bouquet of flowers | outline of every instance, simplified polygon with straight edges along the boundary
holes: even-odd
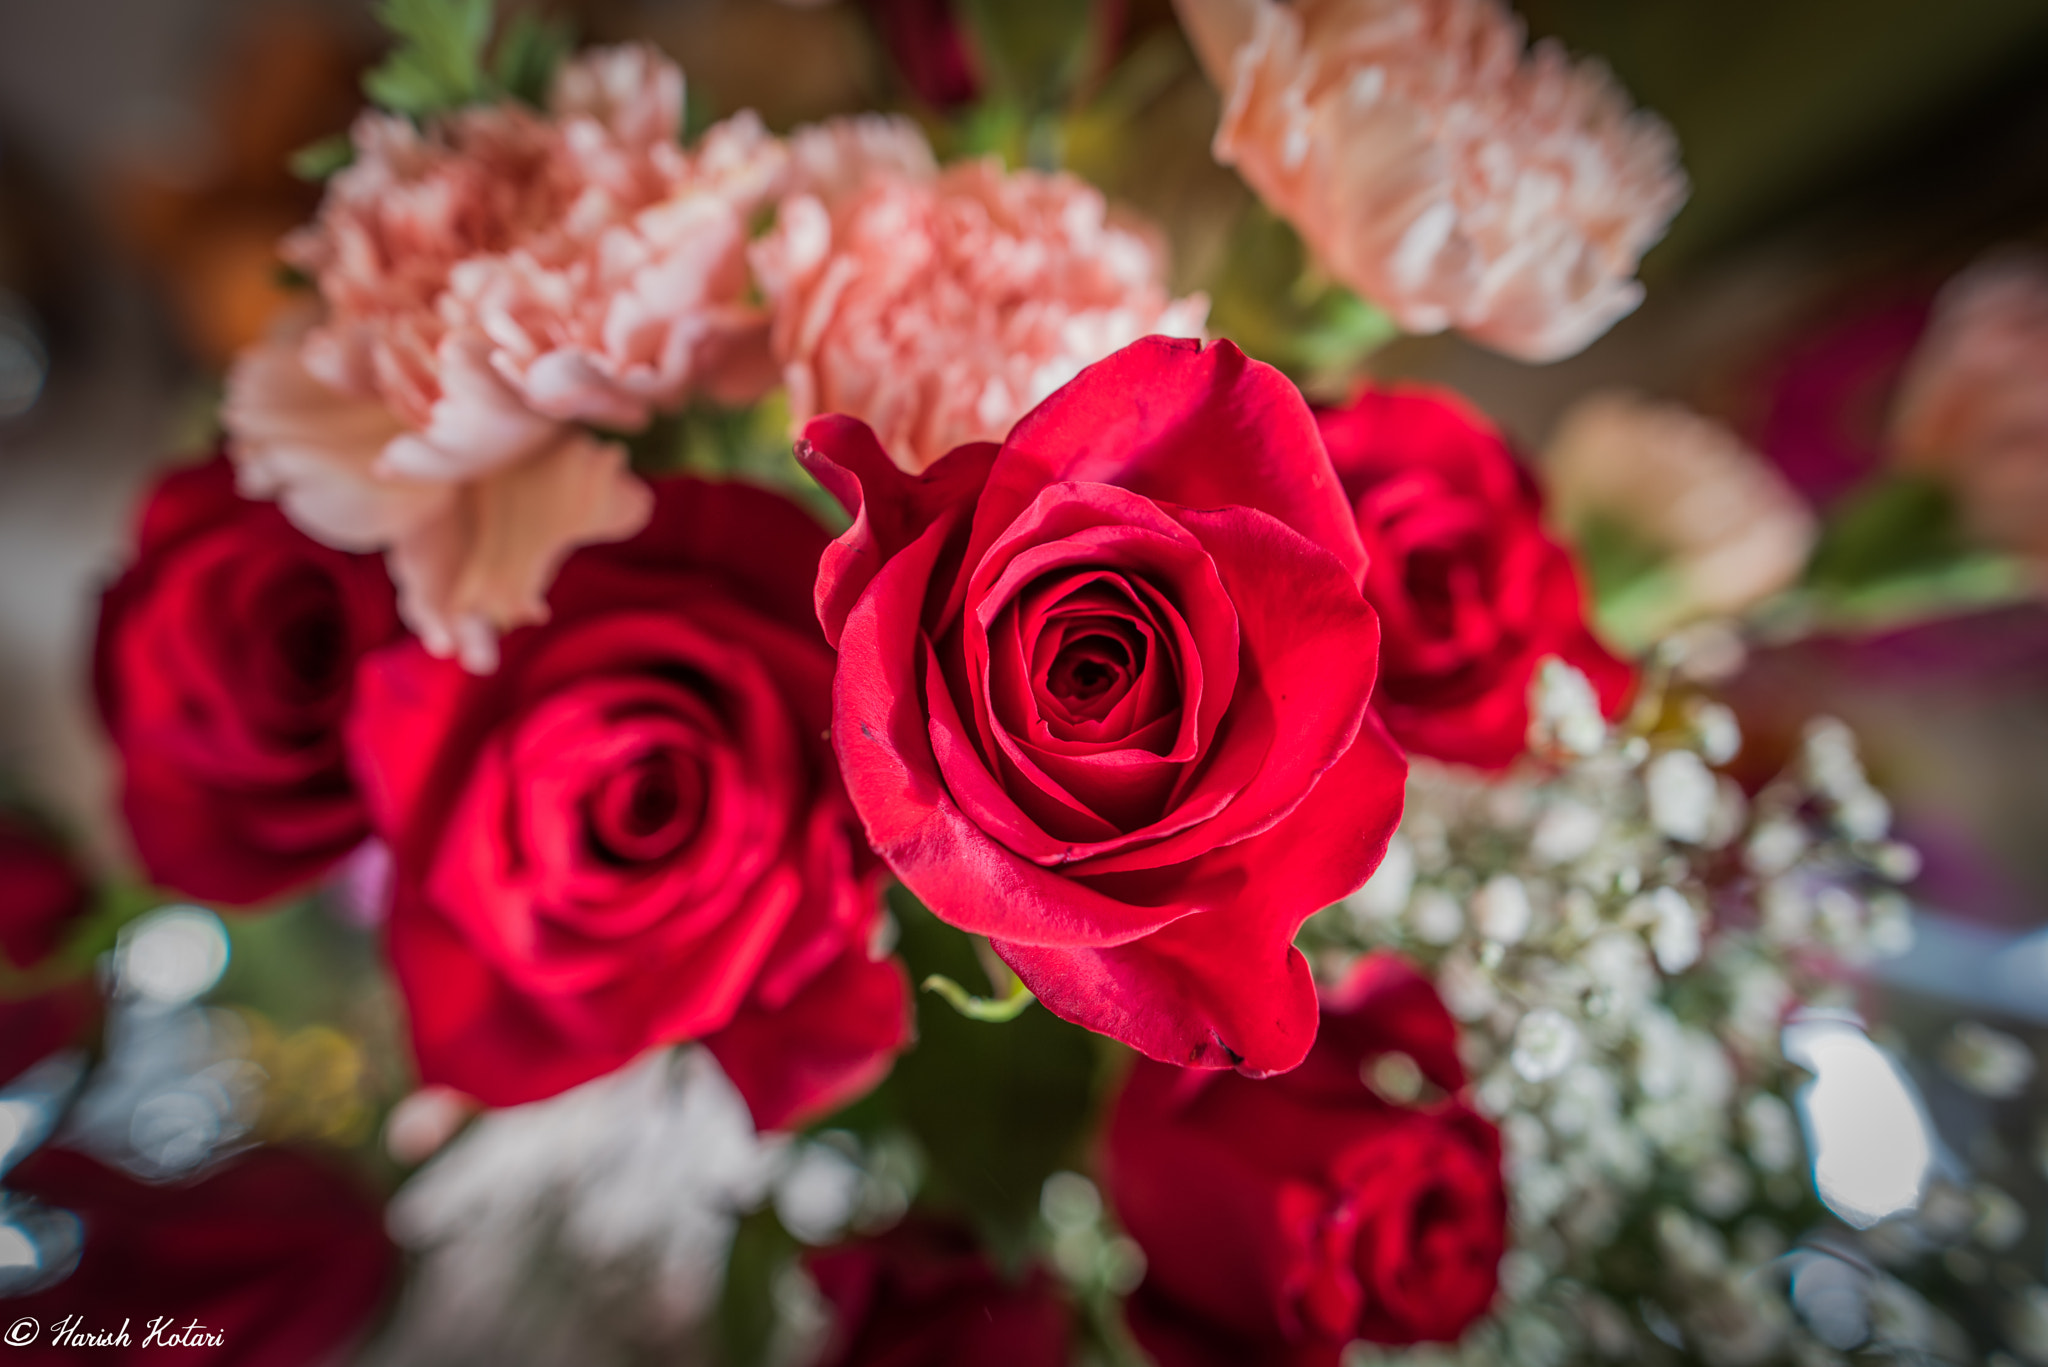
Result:
[[[1945,295],[1900,409],[1901,476],[1826,526],[1775,469],[1711,419],[1629,395],[1589,397],[1533,470],[1487,417],[1448,389],[1369,377],[1381,343],[1444,330],[1531,364],[1575,355],[1640,303],[1637,265],[1687,198],[1675,138],[1598,64],[1528,38],[1501,0],[1183,0],[1140,38],[1105,5],[962,17],[944,3],[866,6],[902,72],[903,107],[772,130],[750,111],[710,120],[671,59],[644,42],[576,49],[561,26],[481,0],[382,0],[393,43],[348,134],[299,155],[324,198],[279,250],[298,300],[228,371],[216,449],[157,480],[100,611],[92,675],[140,877],[93,883],[26,809],[0,830],[0,1295],[28,1358],[144,1335],[233,1362],[1129,1365],[1949,1361],[2048,1345],[2048,1289],[1981,1268],[2028,1233],[2026,1212],[1932,1140],[1914,1081],[1868,1029],[1860,975],[1913,943],[1906,886],[1919,869],[1840,721],[1751,747],[1721,692],[1748,647],[1833,623],[2024,594],[2038,539],[2042,271],[1995,261]],[[1186,144],[1245,204],[1207,251],[1106,196],[1139,174],[1104,148],[1176,91],[1219,113]],[[1989,1095],[2025,1084],[2025,1046],[1981,1025],[1959,1042]],[[1926,556],[1873,554],[1927,498],[1957,509]]]

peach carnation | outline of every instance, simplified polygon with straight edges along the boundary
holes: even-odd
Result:
[[[1113,217],[1101,194],[1069,175],[1005,171],[994,159],[962,163],[936,173],[914,127],[870,118],[803,131],[792,142],[794,189],[771,232],[752,249],[756,276],[775,313],[771,341],[797,424],[822,412],[845,412],[867,421],[899,466],[919,472],[960,443],[1003,439],[1014,421],[1087,365],[1146,334],[1198,336],[1208,307],[1200,295],[1174,301],[1163,284],[1163,253],[1157,234]]]
[[[517,458],[461,479],[414,473],[393,452],[429,450],[381,401],[336,390],[308,370],[301,340],[287,336],[246,350],[230,372],[223,418],[233,438],[239,485],[246,496],[276,499],[294,523],[323,543],[353,551],[383,550],[398,589],[401,614],[432,654],[457,657],[473,673],[495,670],[499,632],[546,618],[545,594],[561,561],[575,545],[621,539],[638,531],[652,511],[652,492],[628,470],[624,448],[563,424],[546,425]]]
[[[1453,328],[1518,360],[1552,361],[1578,352],[1638,305],[1644,292],[1633,271],[1686,197],[1673,136],[1661,119],[1636,109],[1602,64],[1573,61],[1552,41],[1525,52],[1525,30],[1499,0],[1175,0],[1205,65],[1227,95],[1213,150],[1298,229],[1327,270],[1417,334]]]
[[[649,48],[632,46],[589,51],[560,71],[545,115],[510,103],[458,111],[425,126],[369,112],[353,128],[355,161],[333,179],[316,222],[286,240],[283,254],[317,284],[326,312],[311,329],[255,347],[233,370],[224,417],[246,490],[276,497],[299,526],[335,546],[387,549],[407,620],[430,649],[487,669],[498,632],[540,618],[553,568],[573,545],[630,536],[652,505],[616,448],[572,424],[632,430],[702,391],[751,400],[772,383],[765,312],[748,302],[747,227],[783,185],[785,153],[749,114],[712,128],[693,150],[681,146],[682,73]]]
[[[1909,364],[1892,423],[1892,446],[1901,465],[1941,477],[1955,489],[1967,522],[1985,540],[2039,559],[2048,559],[2048,259],[2014,253],[1987,260],[1955,277],[1938,296],[1932,321]]]
[[[1544,468],[1552,511],[1565,524],[1582,530],[1603,518],[1668,556],[1675,583],[1654,619],[1637,624],[1652,636],[1692,616],[1733,614],[1793,584],[1803,569],[1819,530],[1812,511],[1776,470],[1721,423],[1678,405],[1620,391],[1587,396],[1567,411],[1547,449]]]

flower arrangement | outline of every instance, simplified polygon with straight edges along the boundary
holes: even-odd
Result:
[[[1934,1152],[1921,1101],[1863,1013],[1860,975],[1911,946],[1917,857],[1859,762],[1853,733],[1825,717],[1748,751],[1721,695],[1748,645],[1931,602],[1925,557],[1901,570],[1872,548],[1896,528],[1867,502],[1827,516],[1711,418],[1637,397],[1596,395],[1562,424],[1540,464],[1443,386],[1367,375],[1371,347],[1394,333],[1455,332],[1524,362],[1577,353],[1644,297],[1637,266],[1686,195],[1675,135],[1586,60],[1529,44],[1501,0],[1178,0],[1184,62],[1200,61],[1221,111],[1211,144],[1305,265],[1268,319],[1298,337],[1268,360],[1221,333],[1243,303],[1190,288],[1170,236],[1060,164],[1045,112],[1007,131],[971,108],[988,54],[945,5],[869,5],[920,101],[776,130],[747,110],[707,122],[687,99],[683,70],[646,42],[572,50],[557,30],[485,0],[385,0],[395,45],[343,139],[307,149],[318,213],[280,245],[299,292],[228,373],[217,448],[162,475],[99,608],[94,693],[140,878],[96,883],[37,819],[0,817],[0,1291],[34,1324],[117,1322],[145,1282],[246,1361],[1227,1364],[1960,1361],[2047,1304],[2039,1281],[2001,1273],[2005,1328],[1941,1281],[2027,1227],[2011,1199]],[[2004,552],[2039,550],[2026,380],[2037,352],[2039,274],[2025,261],[1981,265],[1945,292],[1898,409],[1894,438],[1906,484],[1953,472],[1964,570],[1990,564],[2009,595],[2026,575]],[[326,1022],[210,996],[250,936],[312,945],[285,996],[347,983]],[[1952,1044],[1995,1092],[2031,1059],[1982,1026]],[[1988,579],[1956,571],[1951,602],[1982,602]]]

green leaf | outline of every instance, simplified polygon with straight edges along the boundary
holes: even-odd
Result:
[[[1389,314],[1320,273],[1294,228],[1259,204],[1248,204],[1235,226],[1221,272],[1211,283],[1210,335],[1230,337],[1251,355],[1271,363],[1311,389],[1342,389],[1374,351],[1400,334]]]
[[[524,10],[510,19],[496,45],[491,68],[496,84],[508,94],[538,108],[544,104],[558,68],[574,48],[574,30],[566,20],[542,17]]]
[[[353,144],[347,134],[336,134],[305,145],[293,153],[288,163],[291,174],[302,180],[315,183],[324,181],[350,164],[354,154]]]
[[[1105,1062],[1119,1050],[1045,1010],[1026,1011],[998,1030],[963,1015],[934,993],[922,993],[916,1003],[918,1040],[873,1095],[823,1124],[869,1135],[908,1135],[925,1158],[922,1202],[972,1218],[1000,1255],[1020,1253],[1031,1238],[1043,1182],[1054,1171],[1083,1167],[1099,1079]],[[956,983],[982,979],[974,938],[944,924],[899,887],[889,899],[900,930],[898,950],[917,982],[939,974]]]
[[[1961,530],[1952,496],[1943,484],[1922,476],[1886,474],[1867,482],[1844,498],[1828,518],[1805,575],[1809,586],[1839,590],[1860,587],[1903,575],[1919,575],[1968,556],[1973,550]]]
[[[364,91],[376,104],[396,112],[423,117],[460,107],[494,93],[483,66],[483,55],[493,26],[494,0],[383,0],[375,15],[399,42],[383,63],[364,76]]]
[[[725,1275],[717,1312],[717,1328],[722,1360],[733,1367],[757,1367],[768,1360],[778,1321],[775,1281],[798,1254],[798,1242],[784,1229],[771,1206],[752,1213],[739,1222],[726,1262]]]

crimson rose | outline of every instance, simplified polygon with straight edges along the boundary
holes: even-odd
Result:
[[[798,454],[856,518],[819,567],[818,614],[840,649],[832,729],[850,794],[876,849],[943,921],[982,935],[1051,1011],[1174,1063],[1271,1073],[1297,1064],[1316,1032],[1315,987],[1292,938],[1306,916],[1357,888],[1378,863],[1401,808],[1405,763],[1369,714],[1379,642],[1375,616],[1358,591],[1366,562],[1310,411],[1290,381],[1232,347],[1150,337],[1087,369],[1019,422],[1004,443],[962,446],[917,478],[897,470],[864,423],[833,415],[809,423]]]
[[[883,1235],[806,1255],[806,1268],[835,1313],[834,1329],[819,1367],[1029,1367],[1065,1367],[1070,1361],[1071,1316],[1047,1271],[1033,1264],[1016,1282],[1004,1279],[965,1231],[914,1218]]]
[[[52,1288],[5,1303],[9,1321],[28,1316],[42,1325],[40,1338],[9,1350],[8,1363],[230,1363],[240,1367],[293,1367],[330,1360],[365,1329],[394,1282],[397,1254],[384,1232],[380,1205],[352,1176],[322,1159],[287,1149],[257,1148],[195,1183],[151,1186],[72,1151],[45,1147],[8,1174],[8,1186],[81,1218],[85,1245],[76,1270]],[[82,1331],[118,1332],[127,1323],[129,1345],[88,1350],[51,1342],[56,1324],[74,1314]],[[218,1346],[145,1346],[150,1319],[165,1318],[167,1333],[218,1334]]]
[[[97,1019],[100,999],[91,982],[74,981],[32,996],[0,1000],[0,1085],[6,1084],[56,1052],[81,1041]],[[0,1145],[0,1156],[4,1156],[5,1147]]]
[[[316,876],[364,840],[369,827],[345,764],[339,728],[350,703],[356,659],[398,631],[393,591],[379,561],[322,547],[291,526],[277,506],[238,497],[231,465],[219,459],[172,473],[157,484],[142,513],[135,561],[103,598],[95,654],[95,682],[100,712],[123,761],[122,807],[139,856],[153,879],[189,895],[231,903],[254,903]]]
[[[832,658],[809,612],[809,582],[827,536],[792,503],[756,488],[664,481],[650,525],[633,540],[572,555],[550,591],[548,624],[508,635],[498,672],[480,678],[406,640],[366,659],[349,742],[377,825],[395,857],[390,947],[423,1077],[501,1106],[542,1098],[615,1069],[648,1048],[694,1038],[708,1043],[765,1128],[815,1113],[871,1085],[907,1038],[907,986],[900,968],[867,953],[880,913],[880,867],[861,839],[826,742]]]
[[[1301,1069],[1271,1080],[1196,1074],[1141,1060],[1135,1067],[1108,1120],[1105,1166],[1109,1195],[1124,1225],[1146,1253],[1148,1276],[1128,1306],[1133,1329],[1163,1367],[1335,1364],[1353,1338],[1393,1344],[1456,1339],[1491,1303],[1505,1240],[1506,1204],[1498,1132],[1460,1099],[1410,1109],[1382,1100],[1361,1079],[1361,1067],[1390,1050],[1408,1054],[1429,1082],[1451,1094],[1464,1085],[1453,1023],[1429,982],[1394,955],[1369,956],[1325,1001],[1322,1033]]]
[[[90,896],[88,884],[69,855],[44,827],[21,815],[0,810],[0,959],[17,968],[27,968],[48,957],[58,946],[68,928],[86,911]]]
[[[1535,484],[1488,422],[1451,392],[1408,386],[1365,390],[1346,408],[1319,411],[1318,420],[1371,564],[1364,591],[1382,618],[1383,652],[1376,707],[1396,740],[1413,753],[1488,768],[1504,768],[1526,749],[1529,686],[1541,658],[1555,655],[1587,674],[1610,718],[1618,713],[1632,690],[1632,670],[1595,640],[1584,619],[1581,586],[1569,553],[1544,532]]]

